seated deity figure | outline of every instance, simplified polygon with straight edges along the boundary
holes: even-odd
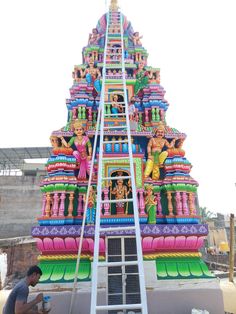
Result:
[[[115,94],[112,98],[111,105],[111,110],[112,114],[114,114],[121,113],[123,109],[121,104],[119,104],[118,99],[118,95]]]
[[[70,147],[75,144],[76,149],[73,153],[79,166],[78,180],[85,180],[86,178],[86,172],[89,176],[91,164],[92,150],[92,146],[88,136],[84,135],[84,128],[78,119],[74,123],[74,132],[76,136],[73,136],[67,144],[66,140],[62,137],[61,138],[62,144],[66,147]]]
[[[111,194],[114,195],[116,200],[121,200],[120,202],[116,203],[116,214],[126,214],[128,209],[128,202],[125,202],[124,199],[127,199],[130,192],[131,192],[131,188],[129,187],[125,184],[123,179],[117,179],[115,187],[111,190]]]
[[[155,180],[159,180],[160,174],[160,168],[163,167],[163,164],[168,155],[168,151],[163,151],[164,145],[168,148],[173,148],[175,144],[176,140],[176,138],[173,139],[170,144],[164,137],[165,135],[165,129],[164,125],[161,121],[156,129],[155,136],[150,139],[147,146],[148,160],[147,160],[145,169],[144,174],[145,179],[149,178],[149,177],[152,172],[152,179]]]
[[[134,46],[141,46],[142,44],[140,40],[140,38],[141,40],[143,36],[141,36],[140,37],[139,32],[134,32],[132,36],[131,34],[131,38],[133,42]]]
[[[156,224],[156,208],[157,202],[155,197],[153,194],[153,186],[150,184],[149,184],[145,187],[146,189],[145,204],[145,208],[146,212],[148,215],[148,224]]]
[[[104,36],[103,34],[99,34],[97,29],[95,28],[93,28],[92,31],[93,32],[89,34],[89,38],[88,43],[90,45],[98,45],[98,40],[99,42],[100,38]]]
[[[98,68],[95,67],[93,58],[90,58],[88,63],[88,67],[83,71],[84,70],[80,69],[81,78],[83,78],[85,77],[87,82],[89,85],[93,85],[97,93],[99,93],[101,90],[101,85],[100,80],[101,74]]]

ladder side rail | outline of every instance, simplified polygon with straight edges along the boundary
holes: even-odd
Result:
[[[130,170],[132,179],[131,182],[133,198],[133,209],[134,219],[136,230],[136,243],[137,255],[138,261],[140,290],[141,298],[141,302],[143,305],[143,309],[142,314],[148,314],[147,307],[146,287],[145,282],[144,274],[143,259],[141,241],[141,233],[139,221],[139,214],[138,210],[137,197],[135,179],[132,148],[131,143],[131,134],[129,117],[128,104],[128,100],[126,87],[125,74],[124,46],[123,33],[124,33],[123,26],[123,15],[121,15],[120,24],[121,36],[122,58],[122,75],[123,81],[124,95],[126,118],[127,129],[128,141],[128,148],[130,160]]]
[[[74,280],[72,294],[69,312],[69,314],[72,314],[76,289],[76,285],[78,280],[78,274],[80,263],[82,247],[82,241],[83,243],[85,225],[87,213],[88,200],[89,196],[89,192],[91,185],[93,170],[94,163],[96,151],[97,142],[99,129],[99,123],[97,123],[93,148],[92,158],[91,163],[91,168],[90,170],[88,183],[86,196],[85,207],[84,205],[85,210],[83,215],[82,226],[81,225],[80,239],[77,256],[77,260],[76,264]],[[100,121],[101,111],[101,102],[99,105],[97,122],[98,121]]]
[[[105,91],[105,87],[106,65],[106,58],[108,38],[109,20],[109,10],[106,15],[107,17],[106,33],[105,42],[104,53],[102,83],[102,88],[100,97],[101,109],[101,121],[100,136],[99,157],[98,176],[97,183],[98,181],[97,188],[97,195],[96,218],[95,226],[94,245],[94,254],[92,270],[92,276],[91,303],[90,314],[96,314],[97,298],[97,283],[98,269],[97,264],[98,266],[99,252],[99,239],[100,231],[99,233],[100,225],[101,208],[102,190],[102,186],[101,182],[100,177],[102,173],[102,166],[103,146],[103,142],[104,132],[103,128],[104,122],[104,113]],[[98,123],[99,125],[99,120]]]
[[[69,314],[72,314],[73,308],[76,289],[76,285],[78,280],[78,274],[80,263],[82,247],[82,241],[83,243],[85,225],[87,213],[87,209],[89,196],[89,192],[91,185],[93,170],[96,152],[96,149],[99,131],[99,122],[101,118],[101,112],[103,104],[103,103],[100,98],[100,100],[98,110],[98,115],[97,119],[96,130],[94,140],[92,157],[88,183],[87,188],[86,199],[84,209],[85,207],[85,211],[84,211],[82,223],[80,235],[80,239],[77,256],[77,260],[76,264],[74,280],[72,294],[69,312]],[[104,53],[105,55],[105,51],[104,49]]]

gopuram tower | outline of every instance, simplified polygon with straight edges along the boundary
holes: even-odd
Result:
[[[165,97],[165,91],[160,82],[160,68],[148,65],[148,53],[142,45],[142,37],[138,31],[134,31],[131,24],[119,10],[116,0],[111,2],[108,12],[101,17],[89,35],[87,44],[82,51],[82,63],[73,67],[73,83],[66,104],[68,111],[64,127],[51,133],[52,153],[46,164],[47,175],[41,183],[42,199],[42,209],[38,219],[38,226],[33,227],[32,234],[40,251],[39,264],[43,272],[41,284],[57,284],[71,283],[80,287],[85,286],[90,296],[92,288],[91,313],[138,313],[164,313],[158,298],[160,283],[164,287],[173,287],[176,282],[188,281],[214,280],[199,252],[208,233],[207,225],[201,223],[198,213],[197,190],[198,183],[190,176],[191,164],[185,156],[185,152],[183,148],[186,135],[168,124],[166,115],[169,105]],[[103,309],[98,307],[96,295],[101,290]],[[156,297],[159,309],[150,305]],[[84,303],[90,306],[90,302],[84,299]],[[80,313],[89,313],[88,308]]]

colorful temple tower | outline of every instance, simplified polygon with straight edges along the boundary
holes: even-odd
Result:
[[[137,210],[140,227],[140,238],[145,276],[151,277],[152,285],[161,280],[192,279],[209,278],[213,277],[201,257],[200,249],[208,232],[207,225],[202,224],[198,215],[197,182],[190,176],[191,164],[186,157],[183,148],[185,134],[168,125],[166,115],[169,105],[165,97],[165,92],[160,81],[160,69],[148,65],[148,53],[142,45],[140,33],[133,30],[132,25],[119,10],[116,1],[111,1],[109,11],[101,17],[89,36],[88,43],[82,50],[82,64],[74,66],[73,84],[70,90],[71,97],[66,102],[68,113],[66,125],[51,134],[52,154],[46,163],[47,175],[41,183],[41,190],[43,194],[42,209],[37,226],[31,230],[40,251],[39,264],[43,271],[40,283],[69,283],[74,281],[78,250],[81,245],[78,279],[80,285],[92,278],[91,266],[94,256],[94,240],[98,198],[97,187],[102,177],[111,178],[102,184],[100,211],[100,224],[106,228],[118,226],[117,231],[102,231],[99,240],[99,259],[106,261],[112,256],[122,255],[129,260],[135,243],[135,233],[126,227],[134,223],[134,210]],[[129,144],[132,150],[132,157],[134,169],[135,191],[131,185],[132,174],[127,165],[127,157],[129,153]],[[104,135],[103,147],[103,163],[99,170],[101,147],[95,139],[96,129]],[[132,197],[136,199],[137,209],[127,200]],[[103,111],[104,122],[102,125],[99,114]],[[128,131],[125,130],[127,116],[129,121]],[[127,300],[129,293],[126,288],[124,293]],[[109,291],[109,277],[106,287]]]

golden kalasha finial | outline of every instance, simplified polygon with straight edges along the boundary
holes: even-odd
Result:
[[[111,0],[110,7],[109,6],[110,10],[115,11],[117,11],[119,7],[118,6],[118,0]]]

